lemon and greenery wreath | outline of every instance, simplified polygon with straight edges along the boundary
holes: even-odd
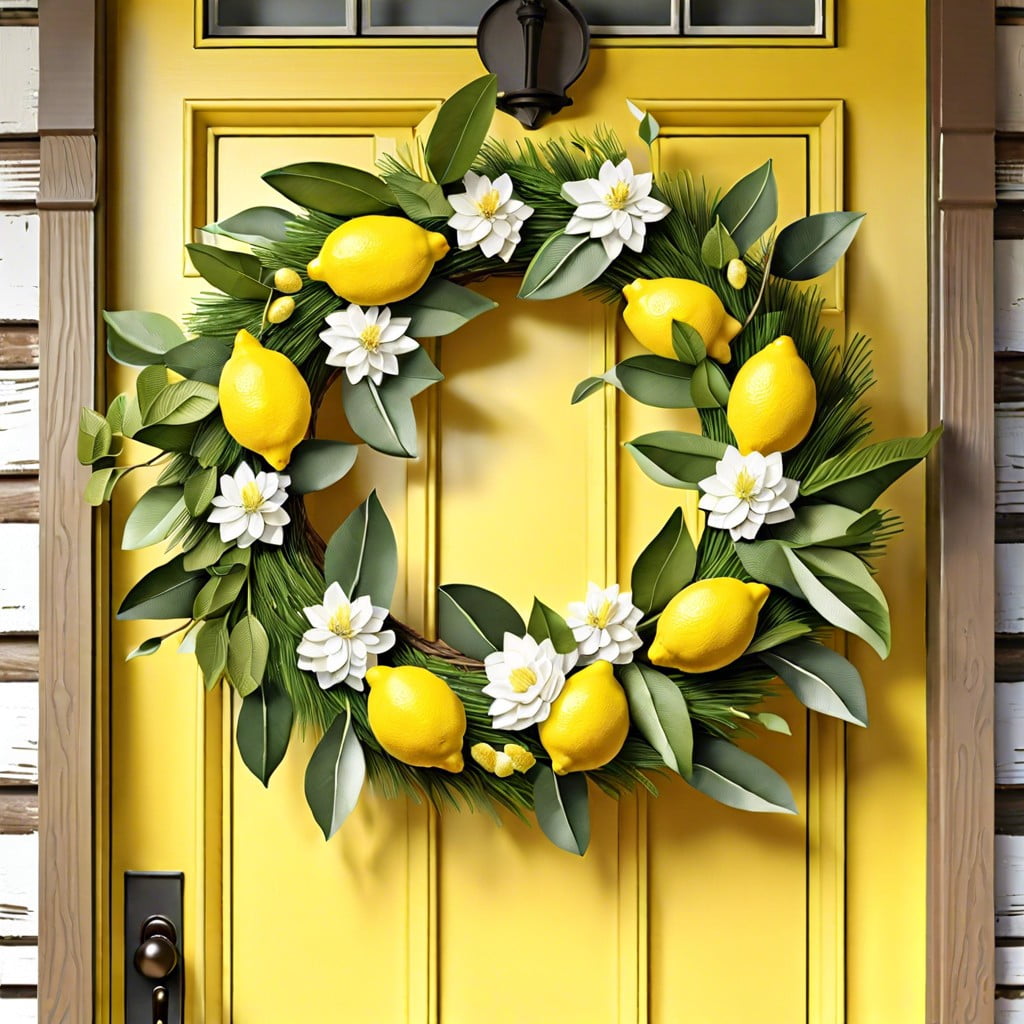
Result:
[[[208,688],[226,680],[241,696],[236,741],[246,764],[265,785],[283,757],[295,722],[321,736],[306,771],[306,800],[328,839],[354,807],[367,778],[386,795],[408,794],[434,804],[534,812],[547,837],[580,855],[589,841],[588,784],[616,797],[668,770],[717,800],[745,810],[796,812],[790,789],[775,771],[732,742],[757,728],[789,732],[783,719],[760,709],[782,680],[808,708],[860,725],[868,722],[864,690],[855,667],[823,643],[833,626],[861,637],[883,658],[890,648],[889,613],[872,565],[901,524],[874,503],[888,486],[928,453],[939,433],[872,444],[865,395],[873,381],[866,337],[837,343],[820,322],[822,298],[791,283],[819,277],[843,255],[863,215],[839,212],[815,214],[775,232],[777,193],[770,161],[719,197],[685,175],[637,173],[610,131],[512,147],[487,138],[496,100],[496,80],[486,75],[443,103],[425,146],[382,159],[378,176],[350,167],[308,162],[271,171],[263,179],[303,209],[253,208],[203,230],[247,244],[248,251],[190,244],[193,266],[218,292],[200,296],[184,331],[159,313],[107,312],[109,355],[141,369],[133,393],[116,396],[105,414],[82,410],[78,457],[93,469],[85,497],[98,506],[136,466],[119,463],[124,437],[154,447],[161,475],[130,511],[123,534],[125,550],[166,542],[172,558],[140,579],[121,602],[118,618],[186,620],[176,629],[143,642],[128,658],[152,654],[175,633],[195,655]],[[594,581],[564,615],[537,599],[526,619],[500,596],[469,582],[443,585],[438,594],[439,640],[426,639],[388,613],[398,570],[395,536],[375,492],[324,543],[307,522],[302,496],[341,480],[357,458],[358,445],[307,436],[312,414],[339,375],[346,419],[366,445],[400,459],[417,456],[413,397],[443,377],[416,339],[446,335],[494,306],[465,285],[496,274],[522,277],[521,299],[544,300],[580,292],[611,304],[626,296],[625,323],[649,350],[578,384],[573,403],[609,385],[657,409],[699,409],[701,435],[663,429],[625,445],[646,474],[667,487],[699,491],[707,523],[695,543],[678,508],[635,561],[628,586]],[[641,139],[650,147],[659,132],[653,116],[635,108]]]

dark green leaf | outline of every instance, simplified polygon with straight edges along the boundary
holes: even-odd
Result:
[[[563,617],[535,597],[527,628],[530,636],[539,643],[546,639],[550,639],[556,652],[564,654],[576,651],[577,645],[571,629]]]
[[[217,685],[226,670],[228,646],[228,632],[225,617],[207,621],[201,626],[196,638],[196,657],[203,675],[206,689],[211,690]]]
[[[690,366],[696,366],[707,359],[707,350],[704,342],[699,332],[690,325],[681,321],[673,321],[672,330],[672,338],[673,348],[679,361]]]
[[[136,647],[127,655],[125,660],[129,661],[139,657],[149,656],[155,654],[161,647],[164,637],[160,636],[147,639]]]
[[[286,753],[290,738],[293,719],[293,707],[284,688],[272,680],[267,680],[259,689],[243,699],[238,718],[236,735],[239,753],[246,766],[265,786]]]
[[[605,377],[588,377],[575,386],[571,400],[571,404],[575,405],[591,395],[602,389],[606,382]]]
[[[201,337],[170,350],[164,357],[164,364],[170,369],[189,379],[215,385],[219,383],[222,368],[231,355],[231,347],[216,338]]]
[[[659,753],[666,765],[685,778],[690,778],[693,771],[693,755],[694,739],[691,720],[685,699],[679,687],[669,678],[648,665],[634,662],[618,669],[627,696],[632,722],[651,746]]]
[[[256,690],[262,683],[266,668],[269,652],[269,641],[265,628],[253,614],[248,614],[239,620],[231,631],[228,645],[227,664],[228,679],[243,698]]]
[[[660,133],[660,126],[653,116],[649,113],[645,113],[638,127],[638,134],[640,138],[646,145],[651,146]]]
[[[868,724],[867,701],[861,677],[854,666],[837,652],[812,641],[798,641],[777,647],[773,651],[760,654],[761,660],[773,669],[804,705],[812,710],[863,726]]]
[[[778,587],[799,598],[805,597],[794,576],[786,555],[787,545],[777,540],[745,542],[741,541],[734,544],[734,549],[746,571],[755,580],[772,587]]]
[[[812,215],[790,224],[779,233],[775,246],[771,269],[773,275],[787,280],[804,281],[818,277],[831,269],[842,256],[853,240],[865,215],[861,213],[833,212]]]
[[[158,424],[138,429],[134,435],[135,440],[161,450],[171,452],[187,453],[191,450],[198,428],[198,423],[170,426],[162,424]]]
[[[692,581],[696,565],[696,550],[681,511],[678,507],[670,516],[663,528],[638,557],[631,573],[632,602],[645,613],[660,612],[671,598]]]
[[[497,75],[489,74],[476,79],[460,89],[441,105],[425,148],[425,160],[437,183],[444,184],[458,180],[472,167],[487,135],[495,111],[497,95]]]
[[[534,805],[539,825],[550,841],[563,850],[581,856],[586,852],[590,839],[590,821],[586,773],[573,773],[558,777],[547,765],[540,765],[534,780]]]
[[[810,626],[804,623],[792,621],[783,623],[768,629],[756,636],[744,653],[751,654],[762,652],[808,634],[812,631]]]
[[[305,776],[305,797],[315,819],[327,840],[334,835],[357,804],[365,779],[365,759],[349,712],[338,715],[316,748],[308,764]]]
[[[625,394],[647,405],[658,408],[692,408],[694,404],[691,392],[690,378],[695,369],[683,363],[655,355],[641,355],[628,358],[620,363],[604,377],[611,383],[617,383]]]
[[[448,584],[438,588],[438,632],[441,639],[454,649],[472,658],[483,660],[488,654],[502,650],[505,632],[521,637],[525,632],[525,624],[514,608],[500,596],[482,588],[466,584]]]
[[[690,386],[694,406],[699,409],[716,408],[725,408],[728,403],[730,388],[726,377],[718,365],[710,359],[706,359],[694,367]]]
[[[108,327],[107,338],[107,350],[111,358],[120,363],[133,366],[145,366],[161,363],[163,354],[186,341],[184,335],[179,327],[168,318],[160,314],[142,311],[126,311],[112,312],[104,311],[103,317]]]
[[[702,735],[695,741],[693,774],[689,783],[695,788],[723,804],[743,810],[757,812],[776,812],[796,814],[797,808],[788,784],[780,775],[763,762],[725,740]]]
[[[409,298],[392,306],[392,316],[411,318],[407,332],[409,336],[415,338],[426,338],[447,335],[476,317],[495,308],[497,303],[469,289],[440,278],[433,278],[416,293]]]
[[[660,431],[638,437],[625,445],[643,471],[652,479],[665,486],[696,490],[699,481],[715,473],[715,464],[724,456],[726,445],[709,438],[677,431]]]
[[[170,384],[159,393],[148,408],[143,410],[143,426],[151,426],[157,424],[168,426],[175,426],[195,423],[204,418],[216,409],[219,403],[218,387],[196,380],[183,380]]]
[[[266,172],[261,176],[270,186],[300,206],[334,216],[347,218],[384,212],[395,207],[394,198],[385,183],[374,175],[356,168],[324,162],[305,162],[291,165]]]
[[[256,256],[246,253],[235,252],[197,243],[191,243],[186,246],[196,271],[212,286],[234,298],[265,301],[273,290],[264,281],[262,266]]]
[[[308,439],[299,443],[293,451],[288,467],[291,484],[289,489],[291,494],[306,494],[326,488],[344,477],[354,465],[358,452],[358,446],[344,442],[316,439]]]
[[[296,219],[294,214],[280,208],[265,206],[260,206],[245,210],[228,218],[205,226],[199,230],[206,233],[225,236],[242,242],[259,244],[269,241],[283,242],[287,239],[286,225]]]
[[[701,247],[701,258],[704,264],[714,269],[722,269],[732,260],[738,258],[739,250],[719,217],[716,217],[715,222],[706,234]]]
[[[137,550],[164,540],[174,527],[177,520],[186,514],[182,487],[178,485],[153,486],[142,495],[130,513],[125,524],[122,542],[122,550]]]
[[[550,236],[537,251],[526,271],[518,296],[524,299],[539,300],[559,298],[579,292],[594,281],[607,269],[611,261],[602,243],[585,235],[569,235],[560,230]]]
[[[183,492],[185,506],[192,517],[199,517],[206,511],[217,492],[218,482],[218,472],[216,467],[196,470],[185,482]]]
[[[397,546],[392,526],[374,490],[366,500],[351,513],[331,537],[324,556],[324,573],[327,584],[339,583],[350,601],[359,596],[369,596],[375,606],[390,608],[398,571]]]
[[[192,573],[183,568],[183,555],[178,556],[148,573],[130,590],[121,603],[117,613],[118,620],[165,619],[189,618],[195,596],[199,592],[207,577],[205,572]]]
[[[778,215],[777,187],[770,159],[763,165],[740,180],[718,203],[714,212],[721,220],[737,247],[739,253],[746,253],[750,248],[774,223]]]
[[[77,447],[77,457],[80,464],[91,465],[110,454],[113,441],[113,431],[106,418],[91,409],[83,407],[80,411]]]

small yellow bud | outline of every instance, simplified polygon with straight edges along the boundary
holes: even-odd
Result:
[[[726,274],[728,282],[735,290],[741,290],[746,286],[748,274],[747,266],[742,260],[737,258],[730,261],[727,267]]]
[[[471,755],[476,762],[488,772],[494,772],[496,765],[498,754],[489,744],[481,742],[472,746],[471,751]]]
[[[504,747],[504,754],[510,758],[515,770],[522,773],[529,771],[535,765],[536,760],[533,754],[525,748],[517,744],[506,744]]]
[[[267,319],[270,323],[279,324],[284,322],[290,318],[294,311],[295,307],[295,301],[290,297],[285,296],[277,299],[272,302],[267,313]]]
[[[512,759],[504,753],[498,752],[496,755],[496,761],[493,771],[496,776],[500,778],[506,778],[513,774],[514,768]]]
[[[291,268],[283,267],[276,271],[274,278],[274,285],[277,290],[289,294],[293,294],[299,292],[302,287],[302,281],[298,272]]]

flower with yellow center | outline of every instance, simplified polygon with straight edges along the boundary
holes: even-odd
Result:
[[[409,317],[393,317],[390,308],[371,307],[365,310],[352,303],[347,309],[331,314],[326,318],[328,328],[320,333],[320,337],[331,349],[325,360],[329,365],[343,367],[350,383],[355,384],[367,377],[375,384],[381,384],[385,375],[397,374],[399,370],[397,356],[413,351],[418,343],[405,335],[411,321]]]
[[[220,492],[212,501],[213,508],[207,518],[210,523],[218,525],[221,541],[236,542],[239,548],[247,548],[257,541],[278,546],[283,543],[284,528],[290,521],[290,516],[282,507],[288,496],[286,489],[291,481],[287,475],[270,472],[255,473],[247,463],[242,462],[233,474],[224,474],[220,480]]]
[[[488,177],[468,171],[462,180],[467,192],[448,197],[455,214],[448,220],[448,226],[456,229],[460,248],[467,250],[478,246],[485,257],[490,258],[497,256],[505,262],[509,261],[521,239],[521,225],[534,213],[534,209],[513,196],[513,184],[508,174],[502,174],[492,182]]]
[[[315,673],[320,687],[324,689],[343,683],[358,691],[363,691],[369,657],[385,652],[395,645],[394,631],[382,629],[389,610],[374,606],[367,595],[350,600],[338,582],[334,582],[326,590],[322,604],[304,608],[304,613],[311,626],[303,635],[297,649],[299,669]]]
[[[539,643],[530,636],[519,637],[505,632],[502,649],[487,656],[484,663],[488,682],[482,692],[493,699],[489,709],[494,729],[523,730],[546,719],[550,711],[551,702],[558,696],[565,684],[566,675],[576,665],[577,653],[561,654],[556,652],[550,639],[546,638]]]
[[[728,529],[733,540],[753,540],[762,525],[782,523],[795,517],[791,505],[798,495],[799,482],[783,477],[782,453],[776,452],[766,456],[757,451],[743,456],[736,447],[730,446],[716,466],[716,474],[700,481],[698,486],[704,492],[698,506],[709,513],[707,525],[712,528]]]
[[[567,182],[562,185],[562,197],[576,205],[576,211],[565,229],[565,234],[586,234],[601,241],[609,259],[615,259],[625,246],[635,252],[642,252],[647,224],[659,221],[668,215],[670,207],[650,195],[653,185],[652,173],[635,174],[631,163],[627,158],[616,165],[606,160],[601,167],[596,178]]]
[[[642,616],[641,610],[633,605],[630,592],[621,593],[617,584],[604,589],[594,582],[589,582],[585,601],[571,603],[566,618],[578,646],[580,666],[600,660],[619,665],[632,662],[634,653],[642,644],[636,630]]]

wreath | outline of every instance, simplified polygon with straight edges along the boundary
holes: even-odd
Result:
[[[928,454],[941,430],[869,445],[870,343],[862,334],[840,343],[819,323],[824,299],[793,284],[821,276],[844,254],[864,215],[829,211],[804,218],[776,232],[777,192],[770,160],[719,196],[686,175],[636,173],[618,137],[606,130],[513,147],[487,137],[497,95],[494,75],[464,86],[440,107],[426,143],[380,160],[379,175],[323,162],[290,165],[262,176],[302,211],[257,207],[202,229],[248,245],[241,251],[203,243],[188,245],[194,267],[217,292],[199,297],[184,331],[163,315],[138,311],[106,312],[109,356],[140,369],[133,393],[116,396],[105,413],[82,410],[78,457],[93,470],[84,495],[93,506],[105,502],[129,472],[156,465],[161,473],[128,514],[122,547],[131,550],[166,542],[173,557],[140,579],[122,600],[117,618],[186,620],[127,655],[148,656],[178,633],[210,689],[225,680],[240,694],[236,741],[244,763],[265,785],[285,754],[294,723],[321,736],[305,772],[306,800],[328,839],[355,805],[366,780],[388,796],[404,794],[436,804],[533,814],[554,844],[581,855],[588,845],[588,784],[615,797],[670,771],[713,799],[744,810],[797,813],[791,792],[779,774],[733,742],[759,728],[788,733],[784,719],[761,709],[782,681],[809,709],[860,725],[868,723],[864,687],[854,666],[825,644],[833,627],[856,634],[884,658],[890,649],[889,612],[872,567],[901,522],[875,503],[886,487]],[[450,583],[438,588],[438,640],[424,637],[388,612],[399,568],[394,533],[374,492],[323,542],[307,521],[302,496],[339,481],[353,465],[360,446],[309,436],[311,417],[338,376],[348,424],[369,447],[398,458],[417,457],[413,397],[444,378],[417,340],[447,335],[495,305],[465,286],[498,274],[522,278],[520,299],[545,300],[580,292],[611,304],[626,298],[625,323],[647,350],[576,386],[573,404],[608,386],[657,409],[697,408],[702,434],[661,429],[626,443],[639,468],[661,485],[699,492],[706,522],[695,538],[678,508],[636,559],[629,582],[593,581],[563,614],[536,598],[527,616],[478,583]],[[158,451],[137,465],[118,461],[127,438]],[[631,105],[653,163],[657,121]]]

